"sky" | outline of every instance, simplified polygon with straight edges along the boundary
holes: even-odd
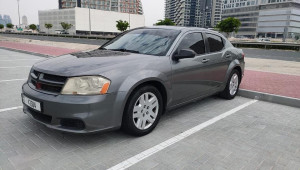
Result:
[[[20,13],[21,19],[23,15],[27,16],[28,22],[28,24],[38,24],[38,10],[54,9],[58,9],[58,0],[20,0]],[[166,0],[142,0],[143,7],[144,11],[146,26],[150,26],[157,22],[159,19],[163,19],[164,17],[164,1]],[[6,15],[10,15],[11,18],[14,25],[18,25],[18,9],[17,0],[0,0],[0,13],[3,17],[4,13]],[[22,23],[22,18],[21,21]]]

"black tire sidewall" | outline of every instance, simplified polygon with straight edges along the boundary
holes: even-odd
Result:
[[[226,87],[224,91],[221,94],[221,96],[227,99],[233,99],[237,94],[238,93],[241,80],[240,72],[238,70],[234,69],[234,71],[233,69],[227,81]],[[229,88],[231,79],[233,75],[234,74],[236,73],[238,76],[238,87],[236,93],[233,95],[230,94],[230,90]]]
[[[122,123],[122,129],[126,131],[128,133],[137,136],[141,136],[145,135],[149,133],[155,128],[158,123],[160,118],[163,111],[163,100],[161,95],[158,89],[153,86],[143,86],[143,87],[136,89],[138,90],[133,91],[132,95],[129,98],[126,105],[124,112]],[[159,110],[156,119],[152,125],[149,128],[144,130],[138,129],[135,125],[133,121],[133,109],[136,102],[140,96],[146,92],[150,92],[154,94],[157,98],[159,103]]]

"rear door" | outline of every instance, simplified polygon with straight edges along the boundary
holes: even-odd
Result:
[[[225,80],[226,72],[232,59],[232,55],[233,55],[231,52],[226,50],[225,45],[225,40],[220,36],[216,34],[210,33],[205,33],[206,40],[206,44],[208,49],[208,54],[206,55],[207,63],[205,73],[207,76],[205,77],[207,82],[210,82],[210,89],[214,89],[220,87]]]

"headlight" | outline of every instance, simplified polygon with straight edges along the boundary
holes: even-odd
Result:
[[[83,76],[81,77],[77,77],[69,78],[66,83],[61,93],[62,94],[82,95],[91,95],[102,94],[106,94],[109,88],[110,84],[110,80],[107,79],[99,76]]]

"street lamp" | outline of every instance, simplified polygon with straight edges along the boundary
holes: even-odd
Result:
[[[19,1],[21,0],[17,0],[18,4],[18,11],[19,23],[19,28],[20,26],[20,16],[19,5]]]
[[[90,11],[91,5],[90,7],[91,3],[90,5],[90,0],[88,0],[89,5],[88,3],[89,6],[89,26],[90,36],[91,34],[91,15]]]

